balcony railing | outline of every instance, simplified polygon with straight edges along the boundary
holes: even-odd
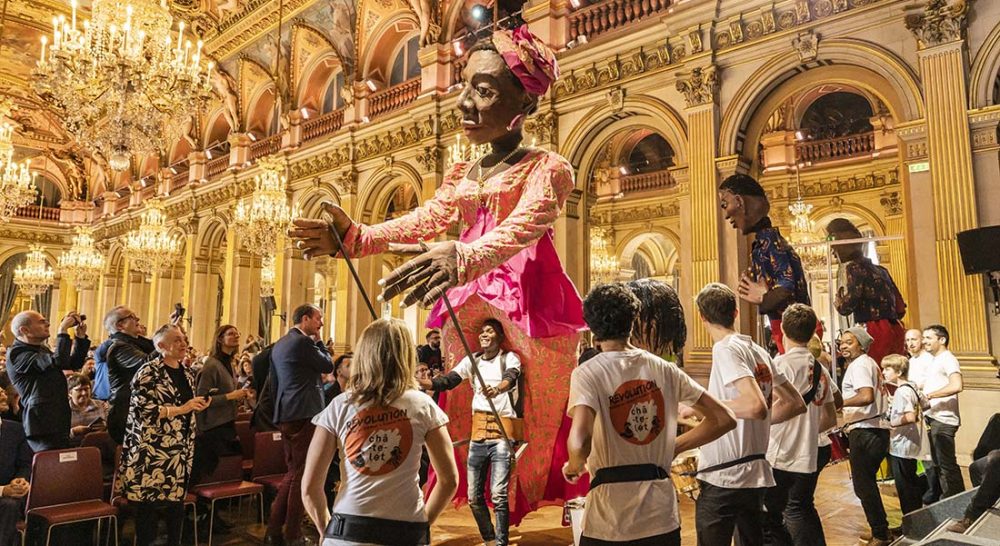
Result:
[[[668,170],[662,170],[653,172],[622,176],[620,179],[620,188],[623,193],[640,192],[668,188],[674,186],[674,182]]]
[[[671,4],[670,0],[604,0],[573,12],[569,17],[569,39],[574,40],[581,35],[585,35],[588,39],[592,39],[600,35],[638,21],[648,16],[666,11]]]
[[[56,207],[51,207],[41,206],[35,204],[31,204],[17,209],[15,217],[29,219],[38,219],[52,221],[59,221],[60,217],[60,208]]]
[[[250,159],[253,160],[273,154],[279,151],[281,147],[282,137],[281,133],[279,133],[254,142],[250,148]]]
[[[205,177],[210,178],[223,172],[225,172],[229,165],[230,160],[230,156],[228,153],[210,160],[206,165],[206,172]]]
[[[813,163],[868,156],[875,150],[874,132],[869,132],[823,140],[796,142],[796,153],[798,161],[808,163]]]
[[[415,78],[402,83],[377,92],[369,96],[368,109],[368,115],[369,119],[374,119],[379,116],[397,109],[414,101],[419,94],[421,82],[420,78]]]
[[[306,120],[303,124],[303,139],[307,141],[316,138],[333,133],[340,129],[343,123],[344,113],[342,109],[338,109],[327,113],[313,119]]]

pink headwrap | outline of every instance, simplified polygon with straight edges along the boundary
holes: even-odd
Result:
[[[543,95],[558,76],[559,72],[555,53],[540,39],[530,32],[527,25],[523,25],[513,30],[499,30],[493,33],[492,38],[493,43],[509,68],[521,83],[527,92],[536,95]]]

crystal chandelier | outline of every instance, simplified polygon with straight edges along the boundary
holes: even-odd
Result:
[[[127,4],[120,0],[93,0],[90,19],[79,26],[77,20],[77,0],[71,0],[72,14],[70,21],[63,15],[53,19],[53,37],[42,36],[41,56],[34,71],[36,92],[54,105],[66,128],[80,143],[103,156],[113,170],[122,171],[128,169],[132,155],[154,154],[179,136],[182,126],[211,95],[211,74],[213,62],[202,68],[200,39],[193,47],[190,39],[185,39],[185,22],[179,22],[176,38],[172,34],[173,20],[165,0],[132,0]]]
[[[591,254],[590,273],[591,281],[595,284],[613,282],[618,279],[620,268],[618,261],[614,254],[611,243],[612,236],[609,230],[601,228],[592,229],[591,238]]]
[[[815,243],[823,241],[815,233],[815,223],[810,217],[813,208],[812,204],[805,203],[802,198],[800,170],[803,165],[799,164],[796,169],[797,199],[789,205],[788,210],[791,215],[791,230],[788,239],[799,255],[805,269],[810,270],[820,267],[825,264],[826,256],[826,247]]]
[[[84,226],[75,227],[76,234],[73,238],[71,248],[58,257],[58,268],[62,276],[66,278],[79,290],[93,287],[105,265],[105,258],[95,247],[91,228]]]
[[[474,145],[463,142],[461,138],[461,134],[456,134],[454,144],[448,146],[448,152],[445,159],[445,169],[449,168],[455,164],[463,161],[474,162],[492,151],[489,144]]]
[[[20,291],[30,297],[38,296],[44,292],[53,285],[55,273],[47,264],[43,247],[36,243],[29,245],[29,250],[25,264],[17,267],[14,273],[14,282]]]
[[[284,174],[284,166],[279,158],[263,158],[260,162],[262,173],[255,177],[255,188],[249,200],[240,200],[234,209],[233,225],[246,250],[256,255],[266,256],[275,252],[278,236],[286,231],[291,222],[297,215],[297,211],[287,204],[286,187],[287,179]]]
[[[13,162],[14,147],[13,142],[14,125],[4,120],[0,124],[0,222],[6,222],[15,215],[18,209],[32,203],[37,193],[29,169],[29,160],[22,163]],[[9,104],[0,104],[0,121],[10,113]]]
[[[263,256],[260,283],[260,297],[269,297],[274,295],[276,275],[276,270],[275,257],[271,254]]]
[[[124,249],[133,268],[145,274],[148,278],[164,270],[177,259],[180,253],[181,241],[170,233],[166,223],[166,216],[162,200],[158,198],[151,198],[146,201],[145,209],[142,213],[140,227],[126,234]]]

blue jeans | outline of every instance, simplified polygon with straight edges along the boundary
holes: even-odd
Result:
[[[468,462],[468,495],[470,507],[484,541],[496,540],[497,546],[508,546],[509,511],[508,504],[508,486],[513,464],[513,454],[508,443],[503,440],[489,440],[470,442]],[[490,472],[490,491],[496,519],[496,527],[494,528],[489,510],[486,504],[484,490],[488,468]]]

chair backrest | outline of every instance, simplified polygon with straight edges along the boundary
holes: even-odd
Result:
[[[102,474],[93,470],[101,468],[101,452],[95,447],[83,447],[79,448],[38,452],[34,456],[30,481],[31,485],[26,502],[26,511],[48,506],[94,500],[102,501],[103,491]]]
[[[254,479],[258,477],[286,473],[287,469],[284,452],[282,437],[280,432],[257,432],[254,438],[254,463],[250,478]]]
[[[235,428],[239,439],[244,460],[252,460],[254,456],[254,444],[253,433],[251,429],[249,421],[237,420],[235,423]]]
[[[198,485],[203,485],[219,483],[238,482],[243,481],[242,459],[242,455],[228,455],[220,457],[216,469],[209,475],[204,477],[199,481]]]
[[[89,432],[84,436],[81,442],[81,447],[95,447],[99,449],[101,454],[101,461],[107,466],[111,466],[117,445],[107,431]]]

